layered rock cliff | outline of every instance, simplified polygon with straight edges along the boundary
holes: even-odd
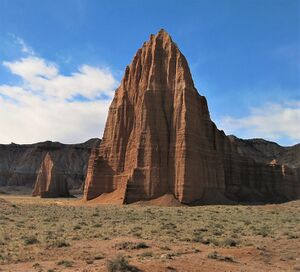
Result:
[[[129,203],[141,200],[153,199],[167,193],[171,193],[181,202],[190,204],[203,203],[221,203],[233,201],[283,201],[296,198],[299,194],[300,181],[293,171],[280,165],[259,163],[250,158],[240,154],[235,143],[229,140],[223,131],[219,131],[210,118],[207,103],[205,97],[200,95],[194,85],[187,61],[169,35],[163,29],[156,35],[151,35],[149,40],[137,52],[132,62],[126,69],[125,74],[110,107],[103,138],[100,147],[94,149],[90,158],[85,186],[84,197],[87,201],[101,195],[118,191],[123,192],[120,196],[124,203]]]
[[[249,156],[250,157],[257,161],[268,163],[275,160],[277,163],[284,164],[292,168],[300,168],[300,144],[285,147],[273,142],[268,141],[263,139],[240,139],[232,135],[229,136],[231,141],[234,141],[238,148],[238,152],[243,155]]]
[[[67,177],[64,172],[59,166],[57,162],[51,156],[49,151],[45,156],[39,170],[32,195],[33,196],[39,196],[43,198],[67,197],[71,196],[70,195],[68,190],[68,186]]]
[[[33,189],[40,166],[46,154],[49,153],[53,158],[57,158],[57,163],[63,171],[68,180],[69,187],[75,189],[81,187],[85,179],[88,161],[92,147],[99,145],[100,141],[99,139],[93,139],[81,144],[63,144],[56,142],[52,142],[48,141],[35,144],[17,145],[19,144],[0,145],[0,186],[27,186]]]

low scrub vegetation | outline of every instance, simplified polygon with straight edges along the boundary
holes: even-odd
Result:
[[[63,205],[55,204],[54,200],[45,200],[33,199],[37,202],[19,202],[0,205],[0,264],[25,261],[29,260],[28,250],[32,250],[31,254],[38,254],[48,249],[65,250],[70,250],[77,241],[97,240],[98,241],[116,239],[120,237],[126,237],[125,242],[116,242],[114,249],[121,251],[129,251],[138,250],[139,257],[150,258],[152,253],[154,257],[160,257],[153,249],[150,241],[154,241],[160,245],[161,251],[173,256],[171,250],[174,245],[182,242],[191,244],[191,248],[204,245],[225,248],[240,247],[252,245],[256,246],[266,238],[275,242],[279,239],[286,239],[291,242],[298,241],[300,236],[300,208],[287,205],[278,206],[272,205],[266,209],[262,206],[210,206],[188,207],[149,207],[133,205],[123,206],[114,206],[106,205],[95,207]],[[95,259],[89,259],[88,263]]]

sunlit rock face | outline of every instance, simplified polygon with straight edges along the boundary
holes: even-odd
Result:
[[[56,164],[49,153],[47,153],[42,163],[38,173],[32,196],[39,196],[43,198],[68,197],[70,196],[68,189],[68,185],[66,177]]]
[[[94,149],[90,158],[85,185],[84,198],[88,200],[95,198],[104,193],[110,193],[117,190],[120,192],[120,198],[125,203],[156,198],[167,193],[172,193],[180,202],[189,204],[208,203],[229,203],[233,201],[283,201],[299,197],[299,179],[293,174],[284,175],[280,166],[269,165],[257,162],[238,153],[236,144],[227,137],[223,131],[219,131],[210,118],[208,107],[205,97],[200,95],[194,85],[187,61],[167,32],[161,30],[155,35],[151,35],[149,41],[144,43],[142,48],[138,50],[131,63],[126,69],[125,74],[111,104],[102,141],[100,147]]]

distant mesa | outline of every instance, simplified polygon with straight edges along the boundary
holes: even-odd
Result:
[[[32,196],[39,196],[43,198],[68,197],[71,197],[68,188],[68,183],[66,177],[63,173],[55,163],[49,153],[47,153],[42,163],[39,171],[37,177],[33,192],[32,191]]]
[[[200,95],[196,89],[186,59],[166,31],[161,30],[155,35],[151,35],[149,40],[138,50],[131,63],[126,69],[124,76],[111,104],[102,141],[99,147],[94,148],[89,161],[84,193],[84,200],[96,200],[115,203],[129,203],[154,199],[171,194],[178,202],[188,204],[218,204],[238,202],[281,202],[299,198],[300,194],[300,180],[298,171],[285,166],[283,171],[282,165],[262,161],[258,162],[243,152],[235,141],[217,128],[211,120],[205,97]]]

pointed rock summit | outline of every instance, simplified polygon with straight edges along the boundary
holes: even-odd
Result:
[[[272,166],[258,163],[239,154],[235,145],[224,133],[216,128],[215,124],[211,121],[205,97],[199,94],[194,85],[187,61],[170,36],[166,31],[161,30],[155,35],[151,35],[149,40],[138,50],[131,63],[125,70],[125,74],[112,102],[110,107],[103,137],[100,147],[94,149],[90,158],[83,197],[87,200],[104,197],[107,199],[110,193],[114,200],[123,203],[131,203],[136,201],[153,199],[166,194],[171,194],[180,202],[189,204],[206,203],[227,203],[231,201],[282,201],[299,196],[299,181],[293,173],[287,176],[282,173],[281,166]]]
[[[43,198],[66,197],[70,196],[68,189],[68,184],[65,176],[58,168],[55,164],[49,152],[47,152],[39,170],[34,188],[32,196],[39,196]]]

